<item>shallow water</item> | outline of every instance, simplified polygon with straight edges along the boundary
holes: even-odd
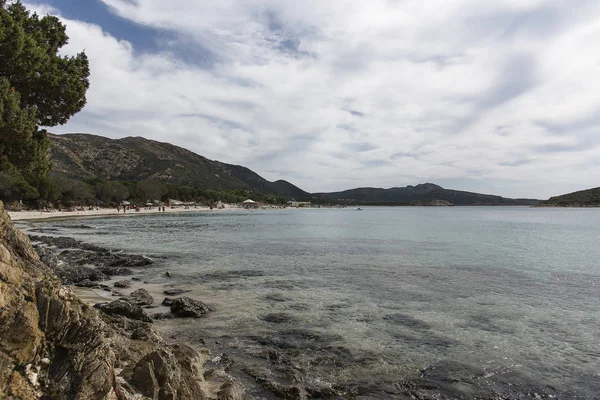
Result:
[[[452,398],[460,397],[597,399],[600,392],[600,210],[481,207],[425,208],[415,207],[367,208],[360,212],[351,209],[277,210],[144,216],[38,223],[51,234],[68,235],[93,243],[152,256],[157,262],[142,273],[151,282],[194,288],[194,295],[218,309],[207,319],[181,322],[177,328],[185,338],[205,337],[209,345],[220,347],[239,360],[238,364],[269,368],[279,378],[292,380],[290,369],[302,374],[304,380],[331,383],[343,393],[359,398],[395,398],[419,390]],[[163,278],[164,270],[169,270],[174,278]],[[250,389],[258,397],[266,395]],[[233,371],[243,375],[242,368]]]

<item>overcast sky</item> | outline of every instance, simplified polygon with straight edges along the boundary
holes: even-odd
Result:
[[[90,59],[92,75],[87,107],[66,125],[52,130],[57,133],[84,132],[111,137],[140,136],[179,145],[212,159],[246,166],[270,180],[285,179],[308,191],[332,191],[364,186],[391,187],[430,181],[445,187],[511,196],[541,198],[600,185],[600,1],[574,0],[83,0],[48,0],[25,5],[42,13],[52,13],[64,18],[70,39],[66,54],[85,50]]]

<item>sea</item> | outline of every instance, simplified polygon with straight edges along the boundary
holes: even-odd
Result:
[[[515,207],[367,207],[338,209],[295,209],[220,211],[200,213],[163,214],[35,223],[56,235],[69,236],[115,250],[148,255],[155,263],[135,272],[150,284],[173,288],[183,288],[215,309],[208,317],[196,320],[157,321],[176,338],[211,348],[215,365],[226,357],[229,371],[246,385],[248,398],[265,399],[282,397],[256,383],[258,374],[288,386],[300,382],[311,388],[332,387],[333,391],[310,389],[307,396],[316,398],[407,399],[600,399],[600,210]]]

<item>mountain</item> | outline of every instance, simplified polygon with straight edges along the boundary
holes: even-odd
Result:
[[[552,197],[548,200],[540,202],[535,206],[544,207],[600,207],[600,187],[589,189]]]
[[[490,195],[446,189],[432,183],[425,183],[414,186],[398,187],[387,189],[366,187],[331,193],[317,193],[312,195],[324,201],[349,203],[354,204],[411,205],[446,205],[469,206],[526,205],[536,204],[539,200],[531,199],[513,199]]]
[[[281,180],[273,182],[268,181],[246,167],[211,160],[183,148],[170,144],[138,137],[128,137],[120,139],[114,139],[88,134],[70,134],[54,135],[50,134],[51,148],[51,156],[54,171],[74,179],[97,178],[120,181],[139,181],[149,179],[161,180],[168,183],[191,184],[198,184],[210,189],[246,189],[263,193],[303,199],[309,198],[310,194],[288,182]]]
[[[245,189],[266,194],[274,194],[299,200],[309,199],[321,203],[373,204],[390,205],[533,205],[539,201],[531,199],[511,199],[490,195],[445,189],[432,183],[386,189],[376,188],[359,188],[339,192],[310,194],[284,180],[270,182],[244,166],[234,165],[212,160],[177,146],[140,137],[128,137],[120,139],[114,139],[88,134],[49,135],[51,143],[51,156],[54,171],[75,179],[98,178],[117,181],[140,181],[148,179],[162,180],[168,183],[189,184],[197,184],[208,189]]]

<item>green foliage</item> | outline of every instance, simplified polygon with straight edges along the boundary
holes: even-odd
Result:
[[[53,126],[66,123],[68,119],[83,108],[86,102],[85,94],[89,86],[89,62],[84,52],[72,57],[58,55],[59,51],[68,41],[64,25],[54,15],[41,18],[36,14],[31,14],[19,1],[0,7],[0,77],[6,78],[21,96],[20,100],[22,108],[35,108],[37,112],[37,123],[42,126]]]
[[[130,196],[130,192],[128,188],[124,183],[118,182],[106,181],[95,186],[95,193],[98,199],[105,203],[117,203],[124,200],[128,199]]]
[[[141,199],[144,200],[160,200],[164,195],[168,193],[167,185],[163,182],[156,180],[146,180],[137,183],[136,186],[137,190],[139,190],[143,196]]]
[[[600,207],[600,187],[574,192],[559,196],[552,197],[548,200],[540,202],[536,205],[541,207],[545,206],[560,207]]]
[[[36,150],[37,144],[34,142],[40,137],[36,134],[35,113],[35,109],[25,109],[20,106],[20,95],[11,88],[9,82],[4,78],[0,78],[0,171],[8,172],[26,171],[33,169],[32,156],[32,150]]]
[[[19,200],[31,200],[39,197],[39,192],[19,175],[16,175],[4,172],[0,172],[0,198],[8,201]]]
[[[89,187],[72,183],[70,190],[62,190],[49,181],[43,179],[50,169],[49,151],[50,143],[46,131],[37,126],[53,126],[66,123],[71,116],[82,109],[86,102],[85,94],[89,86],[89,67],[87,58],[83,52],[73,57],[58,55],[59,50],[68,42],[65,27],[58,18],[51,16],[40,18],[35,14],[30,14],[19,1],[9,2],[0,0],[0,172],[3,178],[0,199],[28,200],[41,196],[41,200],[49,201],[72,197],[88,197]]]

